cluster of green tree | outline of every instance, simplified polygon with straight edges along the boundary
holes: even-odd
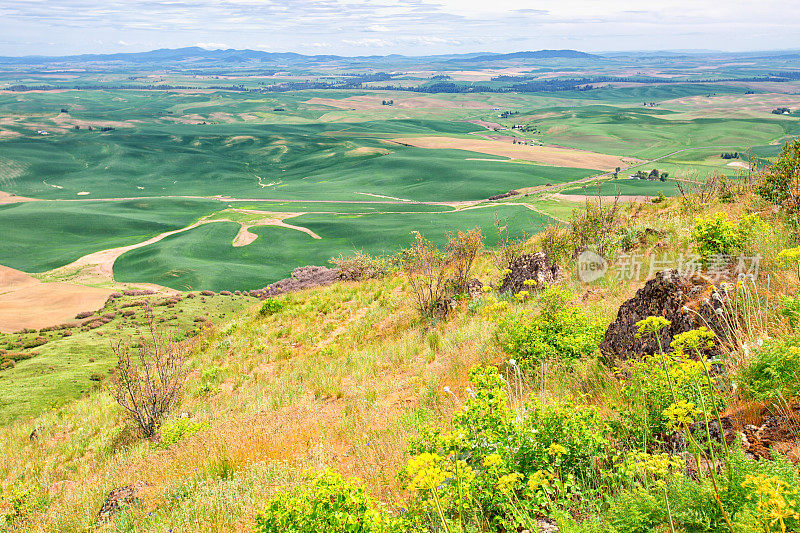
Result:
[[[505,111],[501,113],[500,117],[503,118],[507,118],[514,115],[518,115],[519,113],[519,111]]]
[[[651,180],[659,180],[663,182],[669,177],[669,173],[664,171],[660,171],[657,169],[653,169],[649,172],[640,169],[634,173],[633,177],[640,179]]]
[[[790,108],[782,107],[777,108],[772,110],[772,114],[782,115],[783,114],[790,114],[791,112]]]
[[[800,80],[800,70],[796,70],[794,71],[784,71],[772,73],[769,74],[770,77],[781,78],[787,80]]]
[[[737,152],[724,152],[719,156],[723,159],[738,159],[741,155]]]
[[[382,103],[382,105],[387,106],[393,106],[393,100],[383,100]]]

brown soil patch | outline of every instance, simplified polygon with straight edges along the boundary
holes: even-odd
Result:
[[[27,202],[35,201],[39,201],[38,199],[19,196],[14,195],[6,192],[0,191],[0,205]]]
[[[241,135],[239,136],[234,136],[229,138],[225,141],[226,147],[240,142],[249,141],[257,141],[257,137],[246,135]]]
[[[239,231],[233,241],[232,246],[236,247],[247,246],[257,239],[258,235],[249,231],[250,228],[261,226],[276,226],[303,232],[315,239],[321,239],[321,237],[313,231],[308,228],[293,225],[285,223],[284,219],[295,217],[306,213],[281,213],[253,210],[235,210],[241,212],[270,215],[262,219],[246,223],[242,223]]]
[[[345,152],[345,155],[351,155],[355,156],[364,155],[385,155],[390,153],[389,150],[373,147],[358,147],[358,148]]]
[[[76,314],[83,311],[93,311],[101,308],[113,290],[90,287],[75,284],[58,282],[44,283],[20,271],[0,265],[0,332],[8,333],[27,328],[39,329],[73,320]]]
[[[221,112],[212,112],[209,116],[212,120],[220,122],[234,122],[236,121],[233,115],[229,113]]]
[[[555,166],[585,168],[604,170],[612,170],[618,167],[624,168],[629,166],[621,157],[560,147],[544,146],[529,146],[497,140],[473,139],[465,139],[446,137],[415,137],[394,139],[400,144],[431,149],[457,149],[536,162]]]
[[[323,105],[340,109],[366,110],[383,109],[389,110],[398,109],[441,108],[484,109],[492,107],[482,102],[471,100],[447,100],[424,96],[405,98],[394,98],[393,106],[384,106],[381,102],[387,99],[386,97],[367,95],[363,96],[354,96],[342,99],[324,98],[313,98],[303,103],[311,105]]]
[[[110,127],[117,128],[128,128],[133,127],[132,123],[120,121],[110,121],[106,120],[98,121],[94,121],[74,118],[69,115],[64,113],[61,113],[52,118],[53,123],[63,126],[68,126],[73,127],[77,125],[83,128],[93,127],[94,128]]]
[[[489,122],[481,120],[475,119],[477,120],[471,120],[467,121],[467,122],[481,126],[488,129],[505,129],[505,126],[495,122]]]

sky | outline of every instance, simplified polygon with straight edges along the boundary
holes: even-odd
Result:
[[[213,49],[231,48],[297,52],[306,54],[377,55],[393,54],[420,55],[485,51],[494,52],[565,48],[593,52],[602,51],[704,49],[730,51],[800,49],[800,11],[795,0],[712,0],[639,0],[431,0],[0,0],[0,55],[110,53],[197,46]]]

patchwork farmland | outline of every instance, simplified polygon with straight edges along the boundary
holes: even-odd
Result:
[[[511,236],[535,232],[565,219],[588,196],[600,194],[646,199],[661,193],[669,196],[719,173],[737,179],[776,155],[780,144],[800,131],[797,118],[770,113],[774,107],[797,107],[796,84],[669,83],[605,84],[590,91],[437,93],[427,94],[362,87],[356,90],[304,89],[273,92],[257,90],[265,83],[295,83],[297,76],[261,78],[244,71],[225,80],[240,82],[240,90],[218,88],[210,76],[171,75],[159,78],[165,89],[99,88],[93,74],[52,75],[37,81],[51,85],[48,90],[9,90],[20,72],[0,74],[0,223],[5,237],[0,247],[0,264],[48,279],[111,286],[115,283],[150,283],[181,290],[252,290],[288,276],[293,268],[306,264],[325,264],[330,257],[349,252],[394,253],[418,230],[440,243],[445,237],[443,228],[480,227],[492,240],[496,220],[505,221]],[[484,71],[453,71],[452,79],[492,84]],[[654,169],[667,179],[631,179],[637,171]],[[408,83],[426,84],[425,74],[407,74]],[[109,72],[104,79],[123,85],[123,74]],[[524,193],[492,202],[487,200],[512,190]],[[722,152],[738,153],[734,162],[720,157]],[[37,75],[27,72],[31,86]]]

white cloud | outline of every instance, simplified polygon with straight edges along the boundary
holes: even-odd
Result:
[[[269,49],[308,51],[325,48],[334,53],[363,53],[364,48],[386,49],[394,46],[399,53],[438,53],[465,51],[465,45],[481,51],[504,51],[569,46],[586,50],[656,48],[797,48],[800,31],[800,13],[795,0],[728,0],[722,7],[717,0],[663,0],[633,4],[628,0],[538,0],[534,3],[517,0],[267,0],[29,0],[13,2],[0,0],[0,52],[19,53],[23,48],[30,53],[102,52],[103,46],[86,40],[87,31],[104,42],[134,48],[138,46],[177,47],[196,42],[205,48],[253,48],[266,41],[274,44]]]
[[[223,50],[233,48],[233,47],[227,44],[222,43],[206,42],[199,42],[194,45],[207,50]]]
[[[363,38],[354,40],[352,39],[343,39],[342,42],[346,44],[358,47],[386,47],[393,46],[395,43],[389,40],[374,38]]]

